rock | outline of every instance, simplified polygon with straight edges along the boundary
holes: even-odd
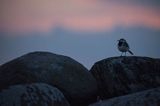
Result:
[[[101,99],[105,99],[113,97],[127,94],[148,89],[153,88],[160,86],[160,59],[154,59],[146,57],[138,57],[135,56],[131,57],[114,57],[102,60],[94,64],[90,71],[96,79],[98,84],[99,94],[101,98]]]
[[[56,88],[51,86],[47,84],[39,83],[34,83],[34,84],[16,85],[10,86],[10,87],[6,89],[1,91],[0,94],[0,106],[70,106],[69,104],[62,93]]]
[[[3,89],[9,86],[17,84],[26,84],[40,82],[46,83],[54,86],[61,90],[70,103],[71,105],[78,104],[83,104],[81,105],[87,104],[93,101],[95,97],[97,89],[97,84],[95,79],[89,71],[82,65],[69,57],[64,56],[46,52],[33,52],[20,57],[9,62],[5,64],[0,67],[0,89]]]
[[[144,91],[132,94],[131,94],[124,96],[117,97],[107,100],[103,100],[105,101],[98,102],[94,104],[88,106],[160,106],[160,88],[155,88],[153,89]]]

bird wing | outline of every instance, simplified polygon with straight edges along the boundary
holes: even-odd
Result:
[[[123,46],[124,46],[128,47],[129,50],[129,47],[129,46],[127,42],[123,42]]]

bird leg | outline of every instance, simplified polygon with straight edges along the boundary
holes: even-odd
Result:
[[[122,57],[123,53],[123,51],[121,54]]]

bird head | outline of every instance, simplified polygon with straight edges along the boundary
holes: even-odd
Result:
[[[126,40],[122,38],[119,40],[117,41],[121,42],[126,42]]]

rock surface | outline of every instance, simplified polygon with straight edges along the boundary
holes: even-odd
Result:
[[[153,89],[144,91],[128,95],[124,96],[116,97],[112,99],[101,101],[94,104],[88,106],[160,106],[160,88],[155,88]]]
[[[46,84],[40,83],[34,83],[34,84],[16,85],[10,87],[6,89],[1,91],[0,94],[0,106],[70,106],[69,104],[62,93],[56,88]]]
[[[41,82],[52,85],[56,87],[61,90],[70,103],[72,105],[76,104],[83,105],[87,102],[91,103],[89,102],[93,101],[96,94],[97,88],[97,84],[95,79],[89,71],[82,65],[76,61],[68,57],[51,53],[45,52],[33,52],[13,60],[1,66],[0,67],[0,90],[1,90],[12,85],[19,84],[26,84],[38,82]]]
[[[146,57],[138,57],[132,56],[134,57],[114,57],[102,60],[94,64],[90,71],[96,79],[98,84],[99,94],[99,95],[101,98],[102,99],[107,99],[113,97],[127,94],[148,89],[153,88],[160,86],[160,59],[154,59]]]

